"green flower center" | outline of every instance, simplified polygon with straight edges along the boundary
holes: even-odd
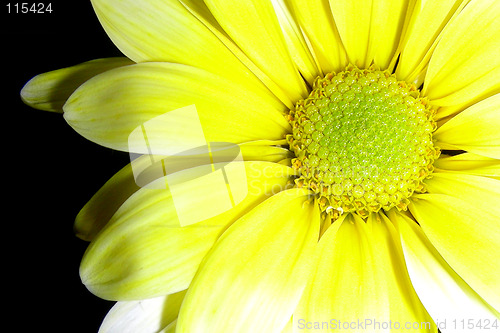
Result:
[[[308,188],[317,194],[322,212],[331,213],[355,212],[363,216],[381,209],[387,210],[396,207],[401,210],[406,210],[409,197],[415,192],[425,192],[423,181],[431,175],[434,161],[439,155],[439,149],[433,146],[432,133],[437,127],[433,118],[434,112],[415,86],[398,80],[390,72],[368,69],[349,68],[339,74],[331,73],[315,81],[312,92],[306,99],[297,102],[295,109],[290,111],[288,118],[294,131],[286,138],[296,157],[292,163],[300,176],[295,180],[296,186]]]

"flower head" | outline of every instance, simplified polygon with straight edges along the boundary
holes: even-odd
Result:
[[[484,319],[494,324],[500,308],[500,283],[498,266],[500,177],[499,92],[500,3],[483,0],[459,1],[325,1],[264,0],[142,1],[92,0],[95,11],[106,32],[128,59],[104,59],[41,75],[31,80],[21,92],[25,102],[41,109],[64,112],[65,119],[81,135],[104,146],[141,155],[119,172],[91,199],[78,216],[74,227],[79,237],[91,241],[81,264],[81,278],[90,291],[101,297],[118,301],[101,326],[102,332],[121,332],[126,328],[142,332],[264,332],[404,329],[436,333],[441,320]],[[67,90],[53,92],[52,87],[70,73],[76,78]]]

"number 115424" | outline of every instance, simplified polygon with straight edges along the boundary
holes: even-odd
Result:
[[[44,14],[49,13],[49,14],[53,12],[52,5],[51,3],[46,4],[44,3],[7,3],[8,14],[30,14],[28,13],[37,14]]]

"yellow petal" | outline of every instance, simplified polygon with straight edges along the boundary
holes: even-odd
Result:
[[[426,237],[421,227],[414,221],[393,208],[389,213],[389,217],[396,225],[401,236],[407,266],[413,284],[421,301],[437,323],[438,328],[459,332],[471,332],[470,328],[452,324],[463,319],[467,321],[487,321],[494,322],[499,313],[489,306],[447,263]]]
[[[194,16],[180,1],[172,0],[154,0],[139,2],[131,0],[92,0],[93,7],[103,27],[116,46],[128,57],[136,62],[157,61],[164,61],[190,65],[230,77],[236,77],[243,71],[249,73],[241,63],[211,31]]]
[[[369,44],[372,0],[350,1],[330,1],[331,10],[342,41],[347,53],[349,61],[359,67],[366,67],[368,61],[366,57]]]
[[[147,154],[135,159],[112,177],[109,181],[107,181],[82,209],[75,219],[74,230],[77,236],[82,239],[88,241],[92,240],[95,236],[106,224],[121,205],[134,193],[140,188],[138,184],[148,184],[141,179],[136,179],[142,175],[137,174],[137,170],[145,170],[151,165],[150,156]],[[260,161],[279,162],[290,157],[291,152],[287,149],[275,146],[285,144],[284,140],[276,141],[270,141],[260,140],[242,144],[239,146],[243,160],[248,161]],[[168,171],[186,169],[199,165],[200,160],[193,159],[192,161],[179,160],[180,168],[172,167]],[[225,162],[229,162],[233,161],[234,156],[229,156]]]
[[[477,154],[493,158],[500,158],[500,131],[497,129],[500,128],[500,117],[498,117],[498,109],[500,106],[500,93],[477,103],[452,118],[434,132],[434,137],[437,141],[437,145],[445,149],[460,149]]]
[[[495,179],[467,174],[445,173],[435,172],[432,178],[426,181],[426,186],[429,193],[450,195],[465,201],[480,211],[487,211],[491,213],[500,215],[500,206],[494,203],[500,198],[500,181]]]
[[[219,23],[227,33],[236,43],[263,72],[277,84],[285,90],[290,98],[296,101],[307,96],[307,89],[288,51],[284,37],[271,2],[262,0],[250,2],[246,1],[218,0],[206,0],[206,4]]]
[[[180,307],[185,295],[186,291],[182,291],[177,293],[150,299],[135,301],[131,301],[117,302],[110,310],[104,319],[99,329],[99,333],[132,333],[136,332],[147,333],[156,333],[171,324],[177,318]]]
[[[175,193],[168,188],[160,189],[142,188],[129,198],[90,244],[81,263],[80,272],[82,280],[89,290],[102,298],[118,300],[131,300],[153,297],[179,291],[187,288],[202,259],[225,228],[238,218],[268,197],[285,189],[293,172],[291,168],[271,162],[244,162],[247,178],[248,194],[240,203],[223,213],[195,224],[183,227],[179,225],[179,215],[184,206],[199,214],[203,213],[202,207],[218,205],[222,195],[213,189],[219,187],[212,182],[212,178],[205,176],[177,185]],[[211,196],[200,196],[199,192],[206,187],[212,188]],[[225,166],[229,175],[234,167],[233,163]],[[166,182],[161,177],[157,182]]]
[[[244,160],[247,161],[253,160],[264,161],[278,162],[288,158],[292,157],[293,154],[288,149],[280,147],[275,146],[272,144],[279,144],[272,141],[268,141],[260,140],[259,141],[246,143],[241,144],[240,147]]]
[[[99,59],[86,62],[73,66],[44,73],[36,76],[29,81],[21,90],[21,97],[24,103],[34,108],[46,111],[62,112],[62,107],[70,95],[83,83],[94,76],[111,69],[132,64],[134,63],[126,58],[106,58],[104,59]]]
[[[267,200],[232,225],[218,241],[203,262],[189,289],[179,315],[177,326],[178,332],[280,332],[289,320],[301,295],[308,278],[319,231],[319,212],[314,202],[307,202],[309,192],[298,189],[292,189],[278,194]]]
[[[167,135],[181,143],[188,143],[200,134],[191,132],[194,122],[198,121],[208,142],[227,142],[236,144],[261,139],[278,140],[291,130],[282,113],[283,105],[272,95],[250,81],[242,85],[193,67],[178,64],[162,63],[143,63],[112,70],[95,77],[77,89],[64,106],[65,118],[72,127],[83,136],[102,145],[120,150],[129,150],[128,139],[131,133],[153,118],[165,115],[174,110],[194,105],[199,119],[178,118],[165,120],[165,127],[157,128],[155,135]],[[177,144],[160,140],[165,147]]]
[[[112,216],[118,209],[132,194],[136,192],[139,188],[135,181],[132,168],[130,164],[128,164],[107,181],[80,211],[75,220],[74,227],[74,231],[79,238],[89,241],[93,239],[98,232],[102,229]]]
[[[224,75],[231,74],[231,79],[237,81],[243,78],[247,80],[259,80],[281,101],[290,109],[294,107],[295,101],[290,99],[290,98],[280,85],[275,82],[258,67],[239,47],[227,34],[217,22],[204,3],[196,0],[183,0],[182,3],[189,12],[204,25],[209,30],[233,53],[235,57],[243,63],[255,76],[247,75],[243,72],[239,73],[238,72],[226,73]]]
[[[467,94],[471,96],[465,100],[457,104],[442,106],[437,109],[435,117],[437,121],[441,121],[449,119],[455,115],[471,106],[484,100],[498,93],[499,90],[499,86],[494,84],[500,76],[500,67],[497,68],[486,74],[479,80],[474,81],[469,85]],[[484,83],[489,84],[494,83],[488,88],[483,90]],[[452,95],[452,99],[459,96]]]
[[[441,106],[446,106],[466,103],[480,95],[499,91],[500,85],[498,78],[500,74],[500,58],[497,53],[500,48],[500,3],[496,1],[471,1],[445,29],[442,38],[439,42],[430,60],[423,89],[423,93],[431,99],[433,104]]]
[[[469,153],[465,153],[453,156],[442,156],[433,163],[439,172],[456,172],[474,175],[491,177],[500,180],[500,160],[486,157]]]
[[[414,195],[412,204],[408,206],[429,239],[450,266],[484,299],[496,309],[500,309],[500,286],[498,258],[500,231],[500,225],[498,221],[498,215],[493,212],[476,207],[474,203],[478,202],[479,198],[474,198],[472,194],[467,196],[470,202],[457,197],[443,194],[424,194],[420,195]],[[498,205],[498,196],[494,197],[483,196],[483,200],[489,203],[492,209]],[[466,198],[466,193],[463,193],[462,198]]]
[[[157,333],[175,333],[176,331],[177,319],[176,319],[166,327]]]
[[[332,16],[328,9],[329,5],[328,0],[311,0],[307,1],[299,0],[285,0],[290,8],[295,20],[303,31],[305,36],[309,42],[323,74],[331,72],[337,72],[343,70],[347,64],[347,57],[335,24]]]
[[[373,63],[383,69],[389,68],[391,62],[394,62],[397,55],[396,50],[401,38],[401,33],[403,28],[409,0],[385,0],[383,1],[372,1],[372,7],[369,43],[365,63]]]
[[[291,318],[282,330],[281,333],[293,333],[294,331],[293,323],[293,319]]]
[[[271,0],[282,30],[290,55],[304,78],[311,86],[316,78],[317,77],[322,75],[320,70],[316,63],[316,61],[309,48],[305,39],[304,38],[299,26],[286,4],[286,0]]]
[[[341,329],[347,329],[351,332],[379,331],[378,325],[391,322],[401,328],[407,323],[417,322],[424,325],[413,331],[424,332],[435,331],[432,321],[418,299],[407,274],[399,237],[391,222],[382,214],[372,214],[366,222],[357,216],[349,215],[342,221],[337,221],[326,232],[321,239],[318,248],[319,261],[299,306],[294,314],[294,326],[307,332],[335,332]],[[348,327],[343,326],[346,322]]]
[[[368,67],[375,59],[375,64],[383,69],[387,68],[395,53],[398,44],[406,13],[408,0],[387,0],[379,1],[365,0],[361,1],[337,0],[331,0],[330,5],[333,17],[338,28],[340,36],[345,47],[350,62],[359,67]]]
[[[417,0],[414,5],[410,7],[410,15],[405,26],[405,33],[402,39],[400,48],[401,52],[400,60],[396,70],[396,74],[399,79],[409,82],[414,82],[426,68],[433,51],[441,38],[443,29],[457,14],[469,0],[444,0],[440,1],[424,0]]]

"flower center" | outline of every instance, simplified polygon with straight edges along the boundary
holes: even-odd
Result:
[[[425,192],[423,180],[431,176],[434,161],[439,155],[439,149],[433,146],[432,133],[437,127],[433,118],[434,112],[415,86],[399,80],[386,71],[348,67],[344,72],[327,74],[324,78],[316,78],[312,91],[306,99],[298,101],[295,108],[288,115],[293,131],[287,138],[290,148],[295,154],[292,164],[300,176],[295,180],[296,186],[308,188],[317,194],[321,210],[325,212],[356,212],[363,217],[382,208],[386,210],[395,207],[406,211],[409,197],[415,192]]]

